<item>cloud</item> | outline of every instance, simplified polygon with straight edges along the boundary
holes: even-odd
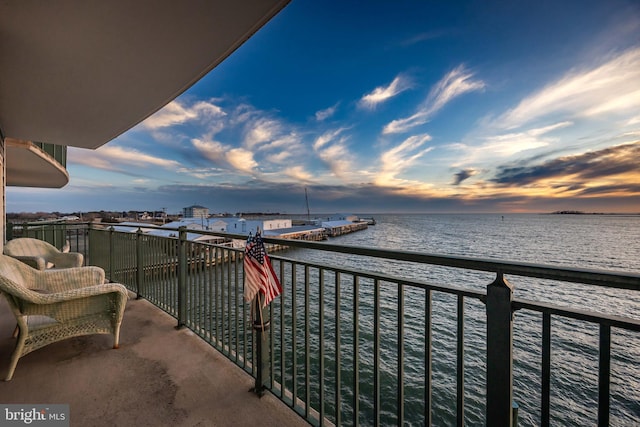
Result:
[[[197,138],[193,138],[192,141],[193,146],[203,155],[210,160],[217,163],[225,159],[225,153],[230,147],[226,146],[221,143],[217,141],[204,141]]]
[[[387,124],[383,129],[383,134],[402,133],[406,132],[415,127],[423,124],[428,121],[428,116],[426,115],[424,110],[421,110],[416,113],[406,118],[394,120]]]
[[[557,81],[550,84],[522,100],[517,106],[499,117],[495,122],[495,126],[508,129],[516,128],[544,117],[557,117],[559,113],[567,114],[571,117],[591,117],[611,113],[626,113],[630,112],[636,115],[640,107],[640,92],[637,88],[640,80],[640,48],[632,48],[592,68],[568,73]]]
[[[418,34],[410,38],[403,40],[399,45],[405,46],[409,46],[426,41],[436,39],[445,36],[452,31],[438,30],[427,32]]]
[[[636,192],[640,181],[640,171],[637,160],[640,156],[640,141],[632,143],[609,147],[601,150],[583,153],[578,155],[566,156],[555,159],[539,164],[530,165],[525,161],[500,167],[495,176],[490,181],[503,186],[547,189],[548,193],[570,192],[575,196],[598,192],[602,193],[604,188],[616,188],[620,194],[626,188],[627,194]]]
[[[183,104],[179,101],[173,101],[144,121],[141,125],[148,129],[158,129],[181,124],[201,118],[211,119],[212,118],[220,118],[226,115],[222,108],[206,101],[200,101],[189,107]]]
[[[292,154],[293,151],[300,151],[303,147],[301,143],[301,139],[299,135],[294,131],[290,132],[292,133],[286,134],[278,135],[268,143],[264,144],[259,147],[259,151],[272,151],[277,150],[282,153]]]
[[[552,145],[558,139],[549,135],[549,134],[556,130],[571,126],[573,122],[565,121],[542,127],[525,130],[521,132],[515,132],[489,136],[480,138],[481,143],[477,145],[472,146],[460,143],[450,145],[449,148],[458,151],[462,151],[466,154],[461,155],[457,155],[457,161],[452,165],[455,167],[462,167],[465,165],[487,161],[493,161],[497,158],[505,158],[522,152]]]
[[[626,124],[629,125],[633,125],[640,124],[640,115],[639,115],[632,117],[628,120]]]
[[[260,144],[269,142],[276,138],[283,131],[280,123],[275,120],[263,117],[258,118],[258,119],[248,122],[245,127],[245,132],[244,145],[248,148],[252,148]]]
[[[228,151],[225,156],[230,165],[238,171],[250,174],[254,174],[254,169],[258,166],[257,162],[253,159],[253,153],[243,148],[233,148]]]
[[[337,129],[326,131],[315,139],[313,146],[313,150],[322,161],[329,169],[334,176],[345,180],[353,169],[353,157],[347,147],[348,136],[342,134],[349,128],[342,127]]]
[[[297,181],[301,181],[306,182],[310,181],[314,177],[310,173],[305,170],[302,166],[294,166],[284,170],[283,173]]]
[[[181,168],[176,171],[180,173],[189,175],[199,179],[205,180],[209,180],[213,177],[218,177],[225,176],[229,173],[223,169],[210,167],[204,168],[194,168],[190,167],[188,168]]]
[[[288,151],[281,151],[277,153],[267,156],[266,158],[269,162],[277,164],[282,164],[292,157],[292,153]]]
[[[486,138],[486,142],[477,149],[483,152],[488,153],[492,156],[499,156],[506,157],[525,151],[547,146],[556,141],[556,138],[548,137],[541,137],[555,130],[570,126],[574,123],[566,121],[539,128],[534,128],[521,132],[504,134]]]
[[[173,169],[181,166],[177,161],[162,158],[143,153],[137,150],[121,147],[114,145],[105,145],[94,151],[78,149],[70,149],[68,159],[69,163],[79,164],[100,169],[112,171],[121,171],[125,165],[131,165],[144,168],[152,166]]]
[[[364,95],[358,103],[359,107],[366,109],[374,109],[379,104],[386,101],[411,87],[410,81],[405,77],[399,75],[386,87],[381,86],[374,89],[371,93]]]
[[[315,114],[315,117],[317,121],[323,121],[333,116],[337,110],[339,103],[336,103],[336,104],[326,109],[317,111]]]
[[[335,176],[341,178],[346,178],[347,173],[351,171],[352,160],[351,155],[346,146],[341,143],[335,143],[322,149],[317,152],[319,156]]]
[[[453,185],[458,185],[465,180],[469,178],[477,173],[477,171],[473,169],[464,169],[454,174],[454,180]]]
[[[383,129],[383,134],[402,133],[425,123],[448,103],[454,99],[466,93],[483,89],[486,85],[482,80],[473,80],[474,74],[469,72],[462,64],[451,71],[432,88],[426,100],[413,115],[405,118],[394,120],[387,124]]]
[[[324,146],[335,140],[335,139],[347,129],[346,126],[338,129],[328,131],[324,133],[317,137],[314,143],[313,147],[315,150],[319,150]]]
[[[243,148],[235,148],[223,144],[217,141],[205,141],[195,138],[192,141],[193,146],[204,156],[218,166],[229,169],[245,174],[253,175],[256,171],[257,163],[253,157],[253,153]]]
[[[427,134],[422,134],[409,137],[400,144],[382,153],[380,157],[381,169],[375,181],[379,185],[389,185],[395,180],[398,175],[408,168],[414,165],[417,160],[434,148],[432,147],[422,148],[424,144],[431,140],[431,136]]]

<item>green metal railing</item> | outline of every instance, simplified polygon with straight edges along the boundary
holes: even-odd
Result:
[[[243,249],[186,240],[186,229],[177,229],[178,239],[154,236],[135,229],[130,234],[93,226],[88,233],[88,263],[102,267],[111,281],[119,282],[176,318],[178,327],[186,326],[256,378],[256,392],[269,390],[313,425],[390,425],[475,424],[514,426],[518,417],[514,402],[514,312],[541,317],[540,343],[541,359],[539,403],[525,402],[539,414],[537,424],[545,426],[552,424],[553,383],[551,326],[563,318],[598,326],[598,363],[597,418],[589,422],[601,426],[610,425],[612,331],[637,334],[640,330],[640,321],[517,298],[505,275],[583,284],[612,289],[640,291],[640,275],[398,251],[300,241],[264,238],[265,242],[293,249],[281,255],[274,252],[270,255],[285,292],[263,312],[264,330],[251,320],[249,305],[243,301]],[[299,250],[316,254],[347,254],[367,260],[357,265],[372,265],[376,262],[443,267],[464,283],[487,283],[476,287],[436,284],[404,275],[375,273],[366,267],[349,268],[292,257]],[[480,347],[469,345],[468,337],[479,330],[484,336]],[[199,232],[243,240],[245,236],[219,233]],[[471,382],[467,365],[478,359],[475,370]],[[436,367],[452,361],[446,371]],[[433,408],[448,408],[445,415]]]
[[[67,248],[75,252],[79,252],[84,254],[86,259],[88,248],[88,223],[69,223],[62,221],[39,221],[32,223],[8,223],[6,226],[6,232],[7,240],[11,240],[15,238],[24,237],[34,238],[48,242],[60,250]]]
[[[37,142],[32,143],[37,146],[54,159],[64,168],[66,168],[67,152],[67,146],[48,143]]]

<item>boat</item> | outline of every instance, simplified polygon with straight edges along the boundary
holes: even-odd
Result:
[[[364,218],[360,218],[361,223],[362,222],[366,222],[368,226],[369,225],[376,225],[376,222],[375,218],[371,217],[367,218],[366,217]]]

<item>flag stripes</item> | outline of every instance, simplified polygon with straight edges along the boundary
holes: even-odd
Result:
[[[245,254],[243,262],[245,275],[244,301],[251,302],[258,292],[262,293],[265,297],[263,307],[267,305],[282,292],[282,288],[269,259],[260,232],[253,237],[249,236],[245,249]]]

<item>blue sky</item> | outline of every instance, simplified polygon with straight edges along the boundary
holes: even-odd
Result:
[[[149,119],[95,151],[69,148],[67,168],[72,179],[64,189],[7,188],[7,211],[165,210],[173,214],[192,204],[204,205],[214,212],[306,212],[305,187],[312,212],[544,212],[569,209],[603,212],[640,212],[640,4],[636,0],[411,2],[294,0],[285,9],[206,77]]]

